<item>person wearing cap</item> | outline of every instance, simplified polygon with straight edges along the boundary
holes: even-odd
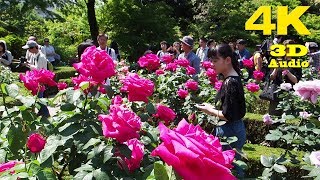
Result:
[[[29,70],[38,69],[47,69],[47,60],[45,55],[39,50],[39,46],[35,41],[31,40],[27,41],[26,45],[21,48],[28,50],[30,54],[30,61],[25,65],[31,69]]]
[[[235,51],[237,55],[241,58],[237,61],[242,62],[242,60],[246,59],[250,59],[251,55],[249,51],[246,48],[246,41],[242,39],[241,39],[237,40],[236,48],[238,49]]]
[[[114,49],[107,46],[108,36],[107,34],[99,34],[97,37],[97,42],[98,40],[99,47],[96,48],[99,50],[104,50],[110,55],[113,60],[113,61],[117,61],[117,57]]]
[[[207,56],[209,48],[207,46],[207,39],[203,37],[201,38],[199,38],[199,47],[196,52],[196,55],[200,58],[201,62],[208,60],[208,57]]]
[[[184,51],[183,53],[179,55],[178,59],[179,59],[183,58],[188,59],[189,62],[191,67],[195,68],[197,74],[201,73],[200,72],[200,61],[201,61],[199,57],[192,51],[194,43],[194,41],[192,37],[188,36],[184,36],[181,40],[182,50]]]
[[[308,47],[310,59],[309,60],[311,64],[316,70],[320,71],[320,51],[317,43],[313,42],[307,42],[306,45]]]
[[[49,40],[50,39],[46,38],[44,40],[44,46],[42,46],[42,51],[44,51],[49,62],[51,62],[51,63],[56,65],[58,63],[56,62],[55,61],[55,57],[56,55],[55,50],[53,46],[49,44]]]
[[[30,61],[30,60],[32,53],[30,53],[27,49],[25,57],[26,58],[29,63]],[[28,41],[32,41],[31,40],[36,42],[37,44],[37,38],[34,36],[30,36],[28,39]],[[42,46],[38,44],[38,48],[41,52],[42,51],[42,53],[46,56],[45,50],[44,52],[42,49],[44,48]]]
[[[161,41],[160,43],[161,51],[160,49],[157,53],[157,55],[161,60],[162,56],[169,54],[167,51],[167,49],[168,43],[165,41]]]

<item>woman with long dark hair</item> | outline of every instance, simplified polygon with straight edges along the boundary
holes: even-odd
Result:
[[[0,64],[8,67],[11,65],[13,58],[13,57],[10,51],[7,50],[6,42],[2,40],[0,40]]]
[[[246,139],[246,132],[244,124],[242,118],[245,116],[246,110],[245,100],[243,87],[240,76],[241,72],[239,68],[239,64],[231,47],[227,44],[219,44],[215,49],[211,48],[208,53],[208,57],[213,63],[217,74],[222,74],[224,79],[221,87],[216,96],[215,101],[215,105],[204,103],[200,105],[195,106],[207,114],[218,117],[221,120],[227,121],[225,124],[215,129],[215,136],[233,137],[234,135],[238,140],[230,145],[229,147],[224,147],[225,149],[236,148],[239,152],[245,143]],[[244,175],[242,170],[236,167],[239,177],[241,177]],[[240,159],[241,157],[238,153],[235,159]]]

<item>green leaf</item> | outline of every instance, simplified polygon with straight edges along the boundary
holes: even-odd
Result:
[[[57,148],[57,147],[65,144],[66,140],[67,140],[71,137],[67,138],[62,138],[61,136],[57,136],[53,135],[47,138],[46,144],[44,148],[40,153],[39,160],[42,164],[43,163],[50,157],[51,157]]]
[[[148,103],[148,105],[146,107],[148,113],[151,114],[155,114],[156,112],[156,110],[153,104],[152,103]]]
[[[27,121],[31,122],[35,120],[35,118],[29,110],[26,110],[21,112],[23,120],[26,121]]]
[[[272,162],[271,161],[268,157],[261,155],[260,160],[261,164],[265,167],[271,167],[272,166]]]
[[[274,164],[273,167],[276,172],[281,173],[286,173],[287,172],[287,168],[283,165]]]
[[[3,83],[1,83],[1,90],[3,94],[8,95],[7,88],[6,89],[7,84]]]
[[[102,110],[107,111],[108,107],[109,107],[110,103],[107,98],[99,98],[97,99],[98,103],[97,104]]]
[[[150,138],[146,136],[142,136],[141,138],[141,142],[145,145],[147,145],[151,143],[152,141]]]
[[[79,86],[82,90],[86,90],[88,87],[89,89],[90,83],[91,82],[85,81],[83,82],[81,82]]]
[[[10,149],[13,154],[18,155],[18,150],[23,149],[26,143],[27,136],[26,132],[23,131],[23,127],[20,125],[11,125],[11,126],[7,135],[9,146]]]
[[[70,103],[66,103],[66,104],[61,105],[60,109],[63,111],[72,111],[76,109],[76,106],[75,105]]]
[[[83,146],[83,150],[84,150],[90,147],[90,146],[94,146],[94,145],[99,143],[100,142],[102,141],[100,139],[92,138]]]
[[[38,179],[54,180],[56,180],[56,176],[55,175],[52,171],[51,169],[47,168],[43,169],[45,170],[40,171],[37,175]]]
[[[119,149],[121,154],[128,158],[131,158],[132,152],[128,147],[127,145],[123,144],[122,144],[118,146]]]
[[[247,164],[243,161],[238,160],[233,163],[237,164],[241,169],[245,170],[249,168],[248,167]]]
[[[265,168],[262,174],[263,177],[270,177],[272,175],[272,171],[271,168]]]
[[[6,155],[7,153],[4,149],[0,149],[0,164],[5,162]]]
[[[113,155],[113,152],[112,154],[113,147],[112,146],[108,146],[106,147],[105,147],[103,155],[104,155],[103,163],[107,162]]]
[[[110,179],[106,172],[101,171],[101,169],[97,169],[93,171],[93,177],[97,180],[109,180]]]
[[[169,180],[169,179],[165,166],[160,162],[155,162],[154,165],[154,171],[155,179],[158,180]]]
[[[66,92],[67,100],[69,103],[72,103],[76,101],[80,98],[81,94],[81,91],[79,90],[71,90]]]
[[[31,96],[26,96],[28,97],[22,96],[17,96],[16,99],[18,99],[25,105],[23,106],[30,107],[35,104],[36,100],[35,102],[35,97]]]
[[[84,179],[88,173],[89,172],[83,171],[81,171],[77,173],[74,177],[75,180],[84,180]]]
[[[144,122],[148,121],[149,117],[150,116],[146,113],[143,113],[138,116],[140,117],[142,122]]]
[[[267,133],[266,140],[275,141],[280,139],[283,135],[283,133],[281,131],[277,130],[270,130],[270,132],[268,135]]]
[[[19,93],[19,89],[18,85],[14,84],[11,84],[6,86],[6,90],[9,96],[13,98],[17,97]]]
[[[228,137],[227,139],[227,143],[230,144],[231,144],[238,141],[238,138],[235,136],[231,136],[233,137]]]
[[[313,177],[318,176],[319,176],[320,172],[320,167],[315,167],[315,168],[311,170],[311,171],[308,175]]]

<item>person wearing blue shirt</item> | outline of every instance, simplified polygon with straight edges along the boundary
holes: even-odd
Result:
[[[200,72],[200,59],[192,50],[194,43],[194,41],[192,37],[188,36],[184,36],[181,40],[182,47],[181,47],[184,52],[183,53],[179,55],[178,59],[185,58],[189,61],[191,67],[195,68],[197,74],[201,73]]]
[[[238,61],[240,62],[245,59],[250,59],[251,55],[249,51],[246,48],[246,41],[242,39],[238,39],[240,40],[237,40],[236,49],[237,47],[236,53],[239,57]]]

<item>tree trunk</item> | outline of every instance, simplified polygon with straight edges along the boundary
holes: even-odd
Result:
[[[95,9],[95,0],[88,0],[86,4],[87,6],[88,20],[90,28],[91,37],[95,45],[98,45],[97,39],[98,33],[99,35],[99,30],[96,18]]]

